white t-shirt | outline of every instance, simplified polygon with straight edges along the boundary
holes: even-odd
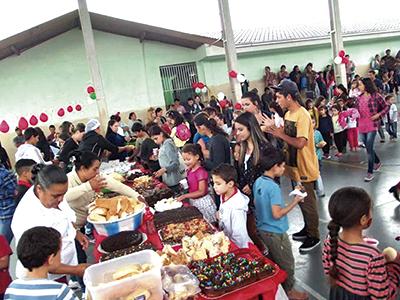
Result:
[[[14,214],[11,226],[17,245],[23,233],[27,230],[37,226],[44,226],[54,228],[60,233],[62,241],[61,256],[61,263],[68,265],[78,265],[75,243],[76,231],[72,223],[76,221],[74,212],[65,200],[60,203],[59,209],[51,208],[46,208],[36,196],[34,193],[34,187],[32,186],[26,193],[20,202]],[[26,270],[18,259],[16,270],[16,274],[17,278],[24,278],[27,270]],[[54,280],[63,277],[64,275],[56,274],[58,275],[49,274],[49,279]]]
[[[398,112],[396,104],[391,104],[389,112],[390,121],[393,122],[397,122],[398,120],[398,115],[397,110]]]
[[[15,155],[15,160],[16,162],[20,160],[21,159],[31,159],[35,161],[36,163],[47,164],[52,164],[52,162],[47,162],[44,160],[42,155],[39,149],[33,145],[29,144],[24,144],[20,146],[19,146]]]

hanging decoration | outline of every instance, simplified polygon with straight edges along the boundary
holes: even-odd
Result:
[[[40,121],[44,123],[48,121],[48,115],[45,113],[41,113],[39,117]]]
[[[73,108],[70,104],[67,108],[67,110],[69,113],[73,112]]]
[[[4,133],[8,133],[10,128],[9,127],[8,123],[4,120],[0,123],[0,132]]]
[[[340,50],[338,54],[338,56],[342,58],[345,57],[345,51],[344,50]]]
[[[205,92],[206,94],[208,90],[206,86],[202,88],[201,91],[201,92],[205,94]]]
[[[219,92],[217,95],[217,99],[220,101],[222,101],[225,97],[224,93],[223,92]]]
[[[346,54],[344,50],[340,50],[338,54],[339,55],[334,58],[334,63],[338,65],[341,64],[348,64],[349,62],[349,60],[346,56],[345,58]]]
[[[238,74],[236,71],[232,70],[228,72],[229,77],[233,78],[237,78]]]
[[[201,89],[203,89],[205,86],[205,84],[201,82],[198,82],[197,87]]]
[[[81,111],[82,110],[82,106],[79,104],[78,103],[75,107],[76,112],[77,111]]]
[[[237,80],[241,83],[245,82],[246,81],[246,77],[242,74],[238,74],[237,76]]]
[[[335,56],[334,63],[338,65],[342,63],[342,58],[338,56],[336,58]]]
[[[242,105],[238,102],[234,104],[234,109],[237,110],[242,110]]]
[[[97,97],[95,92],[91,93],[90,94],[90,98],[94,100],[96,100]]]
[[[90,94],[94,92],[95,92],[95,90],[93,86],[88,86],[87,89],[87,93]]]
[[[24,130],[28,128],[29,126],[28,121],[23,117],[22,116],[19,120],[18,124],[18,128],[22,130]]]
[[[65,114],[65,112],[63,108],[61,108],[57,111],[57,115],[60,117],[63,117]]]
[[[197,87],[195,88],[195,92],[198,96],[200,94],[202,90],[200,89],[202,88]]]
[[[36,126],[38,124],[38,120],[36,116],[32,115],[29,120],[30,125],[32,126]]]

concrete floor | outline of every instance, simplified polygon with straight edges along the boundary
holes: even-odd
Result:
[[[380,242],[379,248],[383,249],[388,246],[392,246],[400,250],[400,243],[396,242],[394,238],[400,234],[399,226],[400,220],[400,202],[396,201],[388,192],[389,188],[400,180],[399,165],[400,167],[400,156],[397,154],[400,150],[400,140],[397,142],[387,142],[383,144],[376,142],[376,150],[383,164],[381,171],[377,173],[375,178],[371,183],[366,183],[362,180],[366,174],[366,157],[365,148],[356,153],[349,153],[339,160],[335,160],[323,161],[322,176],[325,187],[326,197],[319,200],[320,229],[322,239],[328,234],[326,227],[329,221],[329,216],[327,208],[330,195],[338,188],[351,185],[361,187],[367,190],[374,200],[373,223],[366,235],[377,238]],[[310,294],[310,299],[328,299],[329,287],[323,273],[321,258],[321,248],[316,249],[314,252],[301,256],[297,250],[301,243],[293,241],[292,245],[296,263],[296,269],[297,287],[306,291]],[[297,206],[289,215],[289,221],[290,225],[289,234],[294,233],[302,229],[303,223],[300,210]],[[284,195],[288,195],[289,191],[289,181],[283,178],[282,185]],[[10,270],[14,273],[15,267],[16,256],[12,255]]]
[[[365,148],[356,153],[349,153],[345,155],[339,160],[335,159],[326,161],[323,161],[323,166],[321,172],[325,188],[326,197],[319,199],[319,209],[321,240],[327,235],[327,225],[330,220],[328,210],[328,203],[330,195],[336,190],[341,187],[348,186],[355,186],[363,188],[369,192],[374,202],[373,217],[373,224],[366,233],[367,236],[374,237],[380,241],[379,248],[383,249],[389,245],[400,250],[400,243],[395,240],[396,236],[400,235],[399,225],[400,223],[400,203],[396,200],[388,193],[388,189],[400,180],[399,165],[400,167],[400,158],[397,153],[400,151],[400,141],[396,142],[385,141],[382,145],[377,137],[376,151],[381,160],[383,165],[381,171],[375,174],[375,179],[369,183],[364,182],[363,179],[366,174],[366,155]],[[292,241],[293,252],[295,256],[296,268],[297,287],[306,291],[310,294],[310,299],[328,299],[329,291],[329,286],[323,272],[321,257],[321,248],[317,249],[313,252],[305,255],[301,255],[298,250],[300,242]],[[299,208],[297,206],[289,215],[289,223],[290,225],[289,234],[292,234],[302,229],[303,225],[302,216]],[[283,181],[284,193],[289,193],[289,181]]]

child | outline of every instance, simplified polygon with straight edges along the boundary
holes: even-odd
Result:
[[[290,204],[286,207],[282,197],[280,188],[274,179],[283,175],[285,170],[285,158],[281,151],[268,151],[268,153],[263,153],[263,158],[260,163],[260,167],[264,170],[264,174],[256,180],[253,189],[257,225],[257,229],[263,242],[268,248],[272,260],[280,266],[287,274],[287,279],[282,285],[290,299],[308,299],[308,294],[301,292],[294,289],[295,280],[294,275],[295,264],[290,241],[287,232],[289,227],[287,215],[303,198],[296,196]]]
[[[61,253],[61,237],[58,231],[52,228],[40,226],[41,227],[34,227],[24,232],[18,243],[17,250],[17,255],[19,260],[28,271],[25,278],[15,280],[10,284],[5,293],[5,300],[12,299],[29,299],[32,297],[37,300],[44,299],[68,299],[79,300],[68,287],[67,285],[47,279],[49,271],[55,266],[61,264],[60,251]],[[33,295],[33,290],[35,291]]]
[[[16,205],[18,205],[20,201],[27,191],[32,185],[32,170],[33,166],[37,163],[33,160],[29,159],[20,159],[15,165],[15,169],[18,176],[18,179],[15,193],[15,199]]]
[[[312,119],[315,119],[316,123],[316,127],[320,126],[319,125],[319,115],[318,110],[314,105],[314,103],[312,99],[307,99],[305,103],[306,108],[310,115]]]
[[[205,219],[211,223],[215,223],[217,221],[215,216],[216,210],[216,206],[214,201],[208,192],[208,174],[202,165],[204,158],[199,144],[188,144],[183,147],[182,154],[183,159],[187,168],[187,179],[190,193],[182,195],[177,198],[178,201],[189,199],[190,204],[198,208],[203,215]]]
[[[12,251],[6,239],[3,235],[0,235],[0,300],[2,300],[4,296],[4,294],[8,286],[11,282],[12,280],[11,278],[8,270],[9,266],[9,258],[12,253]]]
[[[350,151],[352,151],[356,152],[358,147],[358,120],[360,117],[360,115],[357,109],[353,107],[352,108],[353,104],[349,104],[349,108],[344,112],[343,113],[343,117],[346,118],[347,122],[347,138],[349,142],[350,147]]]
[[[324,140],[321,133],[316,129],[316,124],[315,119],[312,119],[312,123],[314,128],[314,139],[316,151],[317,156],[319,164],[319,168],[321,171],[322,164],[321,166],[321,162],[323,155],[322,147],[323,149],[327,144]],[[317,196],[320,197],[324,197],[325,195],[324,191],[324,187],[321,175],[321,172],[316,183],[316,188]]]
[[[346,139],[345,130],[340,124],[339,118],[340,118],[341,107],[337,104],[331,108],[332,114],[332,120],[334,132],[334,139],[337,150],[338,151],[335,156],[339,158],[343,156],[344,149],[345,147],[345,143]]]
[[[390,110],[386,116],[386,129],[390,136],[390,140],[394,142],[397,138],[397,117],[398,119],[396,101],[394,96],[393,95],[389,95],[385,97],[386,103],[390,106]]]
[[[217,124],[220,128],[224,130],[225,133],[229,136],[230,136],[232,132],[232,128],[228,127],[229,126],[225,123],[225,119],[222,113],[217,113],[216,117],[214,118],[217,123]]]
[[[333,126],[332,119],[330,115],[328,115],[327,107],[325,106],[321,106],[318,108],[319,114],[319,124],[318,129],[322,135],[324,140],[327,144],[322,148],[323,150],[325,160],[326,159],[330,159],[329,151],[332,144]]]
[[[330,295],[330,299],[340,300],[349,299],[395,299],[397,287],[399,286],[400,267],[398,258],[393,262],[387,263],[383,255],[376,247],[365,242],[363,231],[367,229],[371,225],[372,219],[372,201],[370,197],[363,189],[355,187],[346,187],[338,190],[331,196],[328,207],[331,218],[332,219],[328,225],[329,235],[325,241],[323,252],[323,263],[325,274],[329,276],[331,282]]]
[[[167,120],[169,125],[171,129],[171,133],[170,135],[175,144],[178,148],[182,148],[189,140],[191,137],[191,132],[189,126],[189,124],[185,122],[185,120],[181,113],[177,111],[172,110],[167,113]]]
[[[219,228],[224,231],[225,235],[231,240],[240,248],[248,248],[248,242],[253,243],[252,242],[247,232],[247,217],[249,198],[239,191],[236,186],[237,179],[237,173],[234,167],[228,164],[221,164],[212,171],[212,177],[213,179],[215,192],[221,197],[221,204],[218,213],[217,213],[219,221]]]

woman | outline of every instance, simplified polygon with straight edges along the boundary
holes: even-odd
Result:
[[[332,66],[333,65],[327,65],[324,71],[324,72],[323,76],[325,81],[328,93],[328,99],[330,99],[332,97],[334,85],[335,85],[335,77],[334,70]]]
[[[374,179],[373,171],[378,171],[381,167],[381,162],[374,150],[374,143],[378,128],[379,128],[382,117],[388,113],[390,107],[387,104],[382,96],[377,91],[377,89],[373,81],[369,78],[362,78],[359,82],[358,88],[361,94],[357,98],[355,102],[355,108],[359,111],[360,117],[358,121],[358,125],[360,137],[366,148],[368,160],[368,168],[367,175],[364,179],[367,183]]]
[[[54,154],[51,149],[46,137],[44,134],[44,133],[40,127],[35,127],[35,129],[38,133],[38,138],[39,138],[37,143],[36,146],[40,151],[43,155],[43,159],[46,161],[52,161],[54,158]]]
[[[85,125],[82,123],[78,123],[76,127],[72,132],[72,136],[65,142],[59,154],[59,159],[64,165],[64,170],[68,172],[72,170],[72,167],[68,165],[70,165],[70,155],[73,151],[78,149],[79,145],[83,138],[85,130]]]
[[[285,65],[281,65],[280,70],[277,74],[278,83],[282,80],[288,78],[289,78],[289,74],[287,70],[286,71],[286,67]]]
[[[60,129],[60,133],[59,138],[63,140],[64,143],[71,135],[72,133],[72,131],[74,127],[73,123],[72,123],[68,121],[65,121],[61,124]]]
[[[348,99],[348,92],[346,88],[343,84],[340,84],[336,86],[334,92],[335,96],[337,96],[337,101],[342,98],[345,104]]]
[[[106,135],[106,139],[111,143],[118,147],[125,147],[126,141],[126,138],[118,133],[118,131],[120,123],[115,119],[111,119],[108,123],[108,125]],[[129,155],[129,151],[123,151],[116,153],[112,153],[109,158],[110,160],[114,160],[119,159],[120,161],[124,161]]]
[[[205,159],[205,168],[209,171],[211,171],[222,163],[231,163],[231,157],[230,144],[226,134],[221,128],[219,128],[214,119],[210,119],[205,113],[199,113],[194,119],[194,123],[199,134],[205,136],[203,135],[210,137],[207,146],[208,152],[204,153]]]
[[[146,123],[144,124],[147,124],[155,122],[156,116],[155,109],[152,107],[151,107],[147,110],[146,117]]]
[[[156,124],[149,129],[149,134],[156,144],[160,146],[158,153],[158,159],[161,169],[154,173],[154,177],[162,177],[163,182],[175,192],[178,193],[180,190],[179,183],[184,175],[180,171],[180,163],[178,154],[179,150],[178,149],[171,138]]]
[[[75,169],[68,174],[68,190],[65,195],[65,199],[75,214],[76,220],[74,223],[77,231],[84,233],[84,228],[88,214],[88,206],[95,200],[96,192],[94,191],[99,191],[103,188],[106,188],[114,192],[130,197],[137,198],[138,194],[134,190],[123,184],[117,181],[110,176],[101,176],[99,172],[100,164],[100,159],[92,152],[84,152],[74,151],[70,156],[74,158],[74,163]],[[85,252],[79,243],[75,243],[79,263],[85,263],[87,259]]]
[[[261,124],[263,120],[263,113],[261,110],[261,102],[259,97],[257,94],[250,92],[243,94],[241,101],[241,104],[245,112],[248,112],[254,115],[259,124]]]
[[[79,231],[74,228],[73,224],[75,221],[74,214],[67,202],[63,200],[68,188],[68,179],[63,170],[57,166],[53,165],[44,166],[39,164],[31,171],[35,176],[34,185],[29,189],[20,202],[15,212],[11,227],[16,239],[16,246],[25,231],[36,226],[44,226],[56,229],[61,235],[62,242],[61,259],[61,264],[57,266],[52,266],[50,270],[49,279],[56,280],[66,283],[66,275],[74,275],[79,277],[83,276],[85,269],[89,266],[86,264],[77,264],[77,255],[75,247],[75,240],[77,240],[85,251],[89,244],[87,237]],[[16,270],[16,276],[20,278],[24,277],[25,270],[18,260]]]
[[[239,180],[238,184],[241,191],[250,197],[250,212],[247,219],[248,221],[248,231],[251,238],[260,249],[265,249],[264,245],[258,237],[256,227],[254,211],[253,195],[252,191],[254,182],[264,173],[260,168],[261,155],[269,151],[269,149],[274,152],[274,147],[267,141],[254,115],[248,112],[245,112],[238,117],[235,122],[236,138],[240,146],[239,158],[237,166],[238,175]]]
[[[163,109],[159,107],[158,106],[155,110],[155,121],[160,127],[167,122],[166,118],[163,115]]]

